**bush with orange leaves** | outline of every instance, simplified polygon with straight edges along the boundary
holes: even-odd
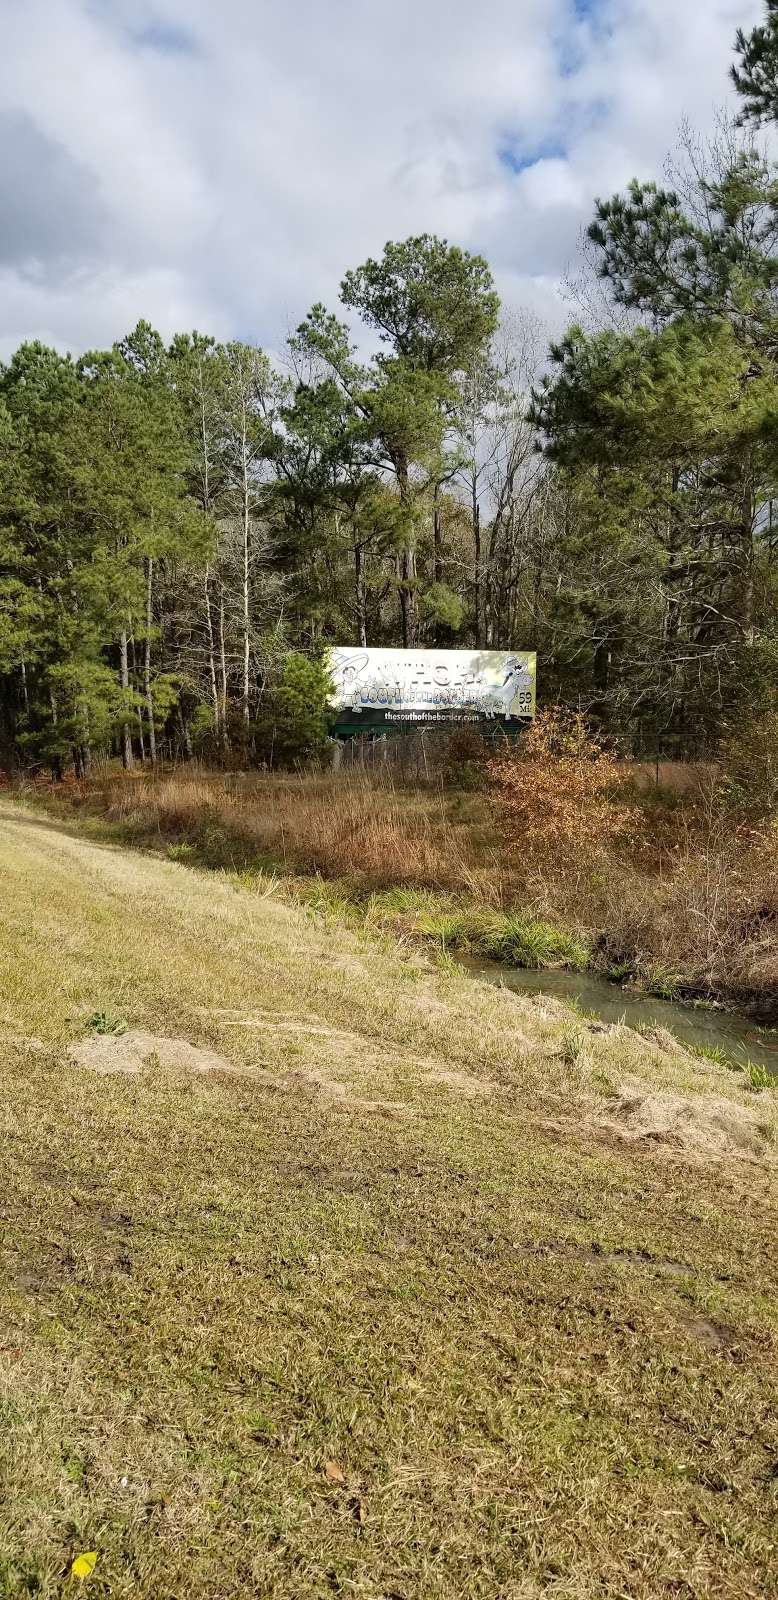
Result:
[[[634,832],[638,813],[618,796],[624,779],[616,759],[596,732],[591,729],[583,714],[555,706],[541,712],[516,746],[507,747],[491,759],[489,769],[498,824],[509,848],[533,859],[552,856],[561,863],[575,857],[590,860],[592,855]]]

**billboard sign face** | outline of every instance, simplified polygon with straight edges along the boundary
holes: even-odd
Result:
[[[334,685],[333,706],[339,713],[380,712],[390,721],[472,721],[490,717],[531,719],[535,713],[536,655],[530,652],[376,648],[335,647],[330,651],[330,670]]]

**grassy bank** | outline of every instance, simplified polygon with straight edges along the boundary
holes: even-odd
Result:
[[[633,796],[634,828],[628,841],[602,839],[564,857],[553,845],[530,856],[501,832],[499,809],[484,790],[397,786],[386,776],[360,773],[295,776],[226,775],[194,770],[157,777],[110,775],[89,784],[39,788],[38,797],[59,814],[103,819],[122,839],[169,850],[174,858],[239,872],[261,869],[290,879],[323,878],[343,901],[451,949],[463,949],[518,965],[588,967],[667,999],[702,998],[749,1010],[766,1022],[778,1022],[778,837],[774,831],[739,827],[698,794],[645,789]]]
[[[299,1600],[335,1593],[423,1600],[447,1597],[756,1597],[771,1592],[775,1551],[776,1369],[775,1098],[676,1048],[668,1038],[588,1025],[557,1004],[523,999],[420,964],[419,954],[227,880],[78,836],[4,804],[0,818],[0,1025],[4,1084],[0,1482],[0,1594],[52,1597],[76,1591],[68,1573],[78,1552],[97,1553],[88,1593],[145,1600],[263,1595]]]
[[[558,968],[581,972],[590,964],[591,950],[583,940],[528,913],[491,910],[453,894],[405,888],[363,893],[347,882],[293,878],[279,880],[293,898],[324,918],[336,918],[371,931],[388,932],[401,941],[434,948],[442,960],[451,953],[464,954],[511,967],[538,970]],[[242,874],[238,880],[250,884],[251,874]]]

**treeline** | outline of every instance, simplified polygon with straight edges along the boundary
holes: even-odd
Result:
[[[668,186],[632,183],[626,195],[598,204],[577,289],[581,320],[550,353],[533,319],[503,320],[487,262],[427,235],[387,245],[384,254],[345,275],[341,317],[315,305],[278,360],[247,344],[182,333],[168,347],[145,321],[112,349],[72,359],[36,343],[23,345],[0,373],[0,762],[88,770],[94,751],[121,753],[125,764],[196,752],[224,760],[286,760],[315,748],[324,736],[329,642],[537,649],[540,696],[579,706],[638,753],[711,751],[735,722],[770,709],[778,689],[778,522],[774,522],[778,396],[778,171],[759,146],[755,123],[775,117],[778,7],[769,5],[766,26],[738,39],[734,74],[744,112],[705,149],[686,138]]]

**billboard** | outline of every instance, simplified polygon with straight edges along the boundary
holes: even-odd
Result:
[[[330,668],[334,686],[333,705],[339,713],[381,712],[387,721],[455,721],[489,718],[532,718],[535,713],[536,653],[513,651],[334,647],[330,653]]]

